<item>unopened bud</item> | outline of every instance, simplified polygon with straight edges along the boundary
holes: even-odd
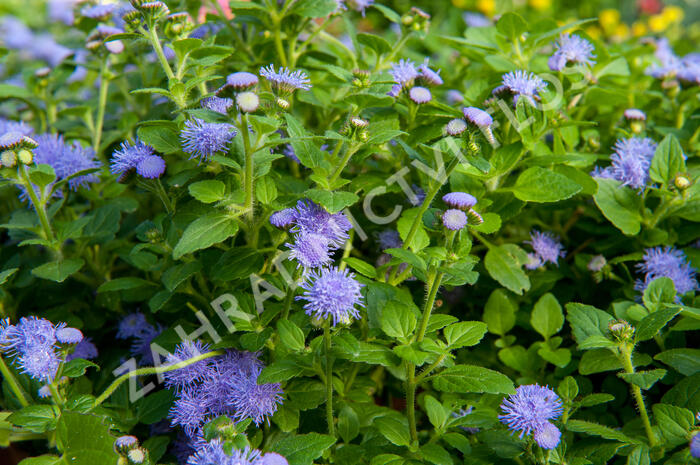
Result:
[[[470,209],[466,211],[467,218],[468,220],[468,224],[474,226],[482,224],[484,222],[483,218],[479,213],[474,210],[470,208]]]
[[[259,97],[253,92],[248,91],[237,94],[236,98],[236,102],[241,111],[246,112],[254,112],[258,109],[259,105]]]
[[[15,166],[16,164],[16,155],[14,151],[8,150],[9,151],[4,151],[0,156],[0,163],[1,161],[3,167],[11,168]]]
[[[365,130],[364,130],[359,133],[359,139],[364,142],[368,141],[369,137],[369,133]]]
[[[357,117],[353,117],[352,119],[351,117],[351,123],[354,127],[359,128],[366,128],[369,124],[369,122],[361,118]]]
[[[634,334],[634,327],[630,325],[627,321],[623,320],[616,320],[609,324],[608,328],[612,335],[617,339],[621,341],[627,341],[631,340]]]
[[[674,179],[674,183],[675,187],[679,189],[684,190],[691,186],[692,185],[692,181],[691,180],[686,174],[682,173],[678,173],[675,177]]]
[[[640,134],[644,129],[644,123],[640,121],[632,121],[630,125],[632,132],[636,134]]]
[[[137,465],[143,464],[146,458],[145,451],[141,448],[135,448],[128,451],[127,456],[130,462]]]
[[[30,150],[23,149],[18,152],[18,157],[21,163],[28,165],[32,163],[33,161],[33,154]]]
[[[280,108],[285,110],[289,108],[290,107],[290,103],[286,100],[279,97],[278,97],[276,101],[276,103]]]

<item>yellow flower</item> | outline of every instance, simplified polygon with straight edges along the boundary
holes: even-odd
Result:
[[[629,27],[624,23],[620,23],[615,29],[614,33],[613,34],[614,37],[620,39],[626,39],[629,35]]]
[[[602,32],[600,28],[596,26],[590,26],[586,28],[586,33],[591,37],[594,39],[598,39],[602,37]]]
[[[599,22],[603,29],[607,31],[611,31],[619,24],[620,18],[620,11],[613,9],[607,9],[600,12],[599,18]]]
[[[644,35],[647,31],[647,29],[646,25],[642,22],[637,21],[639,22],[635,22],[632,26],[632,33],[635,37],[639,37]]]
[[[550,8],[553,1],[549,0],[529,0],[529,5],[534,8],[538,10],[545,10]]]
[[[495,0],[478,0],[477,3],[477,9],[487,16],[492,16],[495,10]]]
[[[661,14],[657,14],[659,15],[654,15],[649,18],[648,23],[649,28],[651,31],[656,33],[664,30],[668,27],[669,23]]]
[[[464,9],[468,7],[469,3],[469,1],[467,0],[452,0],[452,3],[455,7]]]
[[[666,20],[670,23],[680,22],[684,17],[684,10],[677,6],[669,6],[664,8],[661,14]]]

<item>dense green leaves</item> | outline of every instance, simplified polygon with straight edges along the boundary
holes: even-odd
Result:
[[[208,214],[197,219],[190,224],[184,231],[182,236],[173,251],[173,258],[177,259],[185,255],[223,241],[235,234],[238,230],[238,223],[226,213],[217,213]]]

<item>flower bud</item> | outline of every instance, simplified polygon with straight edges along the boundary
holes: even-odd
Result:
[[[640,134],[644,129],[644,123],[639,121],[632,121],[630,125],[631,131],[635,134]]]
[[[258,109],[259,105],[259,97],[253,92],[248,91],[237,94],[236,98],[236,102],[240,110],[244,112],[254,112]]]
[[[1,161],[3,167],[11,168],[15,166],[16,164],[16,155],[14,151],[10,150],[6,151],[4,151],[0,156],[0,163]]]
[[[114,445],[116,451],[121,454],[126,454],[130,450],[138,446],[138,440],[135,436],[129,435],[125,435],[119,437],[115,440]]]
[[[610,332],[617,340],[622,341],[630,341],[634,334],[634,327],[630,325],[627,321],[623,320],[617,320],[610,323],[608,327]]]
[[[369,138],[369,134],[365,129],[358,134],[359,139],[364,142],[367,142]]]
[[[146,459],[146,454],[144,449],[140,448],[135,448],[128,451],[127,456],[130,462],[134,464],[139,465],[144,463]]]
[[[282,98],[278,97],[276,100],[276,105],[277,103],[278,107],[284,110],[288,109],[290,107],[290,103],[286,100]]]
[[[474,226],[482,224],[484,222],[483,218],[479,213],[474,210],[470,208],[466,212],[469,224]]]
[[[369,124],[369,122],[361,118],[357,117],[353,117],[350,121],[352,126],[356,127],[357,128],[366,128]]]
[[[674,179],[674,183],[675,187],[681,190],[684,190],[688,188],[692,185],[692,180],[689,178],[687,174],[683,173],[677,173]]]

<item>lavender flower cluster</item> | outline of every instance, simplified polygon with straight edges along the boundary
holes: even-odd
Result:
[[[187,465],[288,465],[287,459],[281,455],[274,452],[263,453],[258,450],[247,447],[243,449],[232,449],[230,453],[226,453],[224,445],[221,441],[216,439],[208,442],[202,440],[196,446],[196,452],[188,458]]]
[[[696,276],[696,270],[690,264],[684,252],[673,247],[667,246],[646,249],[643,259],[645,260],[637,265],[637,269],[641,272],[645,273],[644,279],[635,281],[635,289],[643,293],[650,283],[656,279],[663,277],[668,278],[672,280],[678,295],[676,299],[680,300],[680,296],[693,291],[700,289]]]
[[[673,78],[676,77],[688,85],[700,85],[700,53],[690,53],[682,57],[677,56],[674,52],[667,38],[660,38],[655,43],[656,50],[654,55],[660,63],[648,67],[645,72],[649,75],[659,79]]]
[[[532,270],[542,268],[548,263],[558,265],[558,259],[565,256],[566,252],[559,239],[551,233],[534,230],[530,233],[530,240],[524,242],[531,245],[533,252],[527,254],[528,261],[525,265],[526,268]]]
[[[614,147],[614,153],[610,157],[611,165],[602,169],[597,166],[591,174],[595,177],[619,180],[622,184],[637,189],[644,189],[649,184],[649,171],[655,152],[657,145],[652,139],[648,138],[633,137],[629,138],[618,139]]]
[[[133,339],[130,349],[132,356],[138,357],[141,365],[149,365],[153,363],[153,353],[151,349],[151,344],[155,338],[163,332],[162,326],[158,324],[154,326],[147,321],[145,316],[141,313],[133,313],[123,318],[119,324],[116,339]]]
[[[551,389],[534,384],[518,386],[516,393],[503,400],[501,407],[503,414],[499,416],[500,420],[515,432],[519,432],[521,437],[532,434],[536,443],[544,449],[554,449],[560,443],[561,432],[551,421],[558,419],[563,411],[562,403],[558,395]]]

